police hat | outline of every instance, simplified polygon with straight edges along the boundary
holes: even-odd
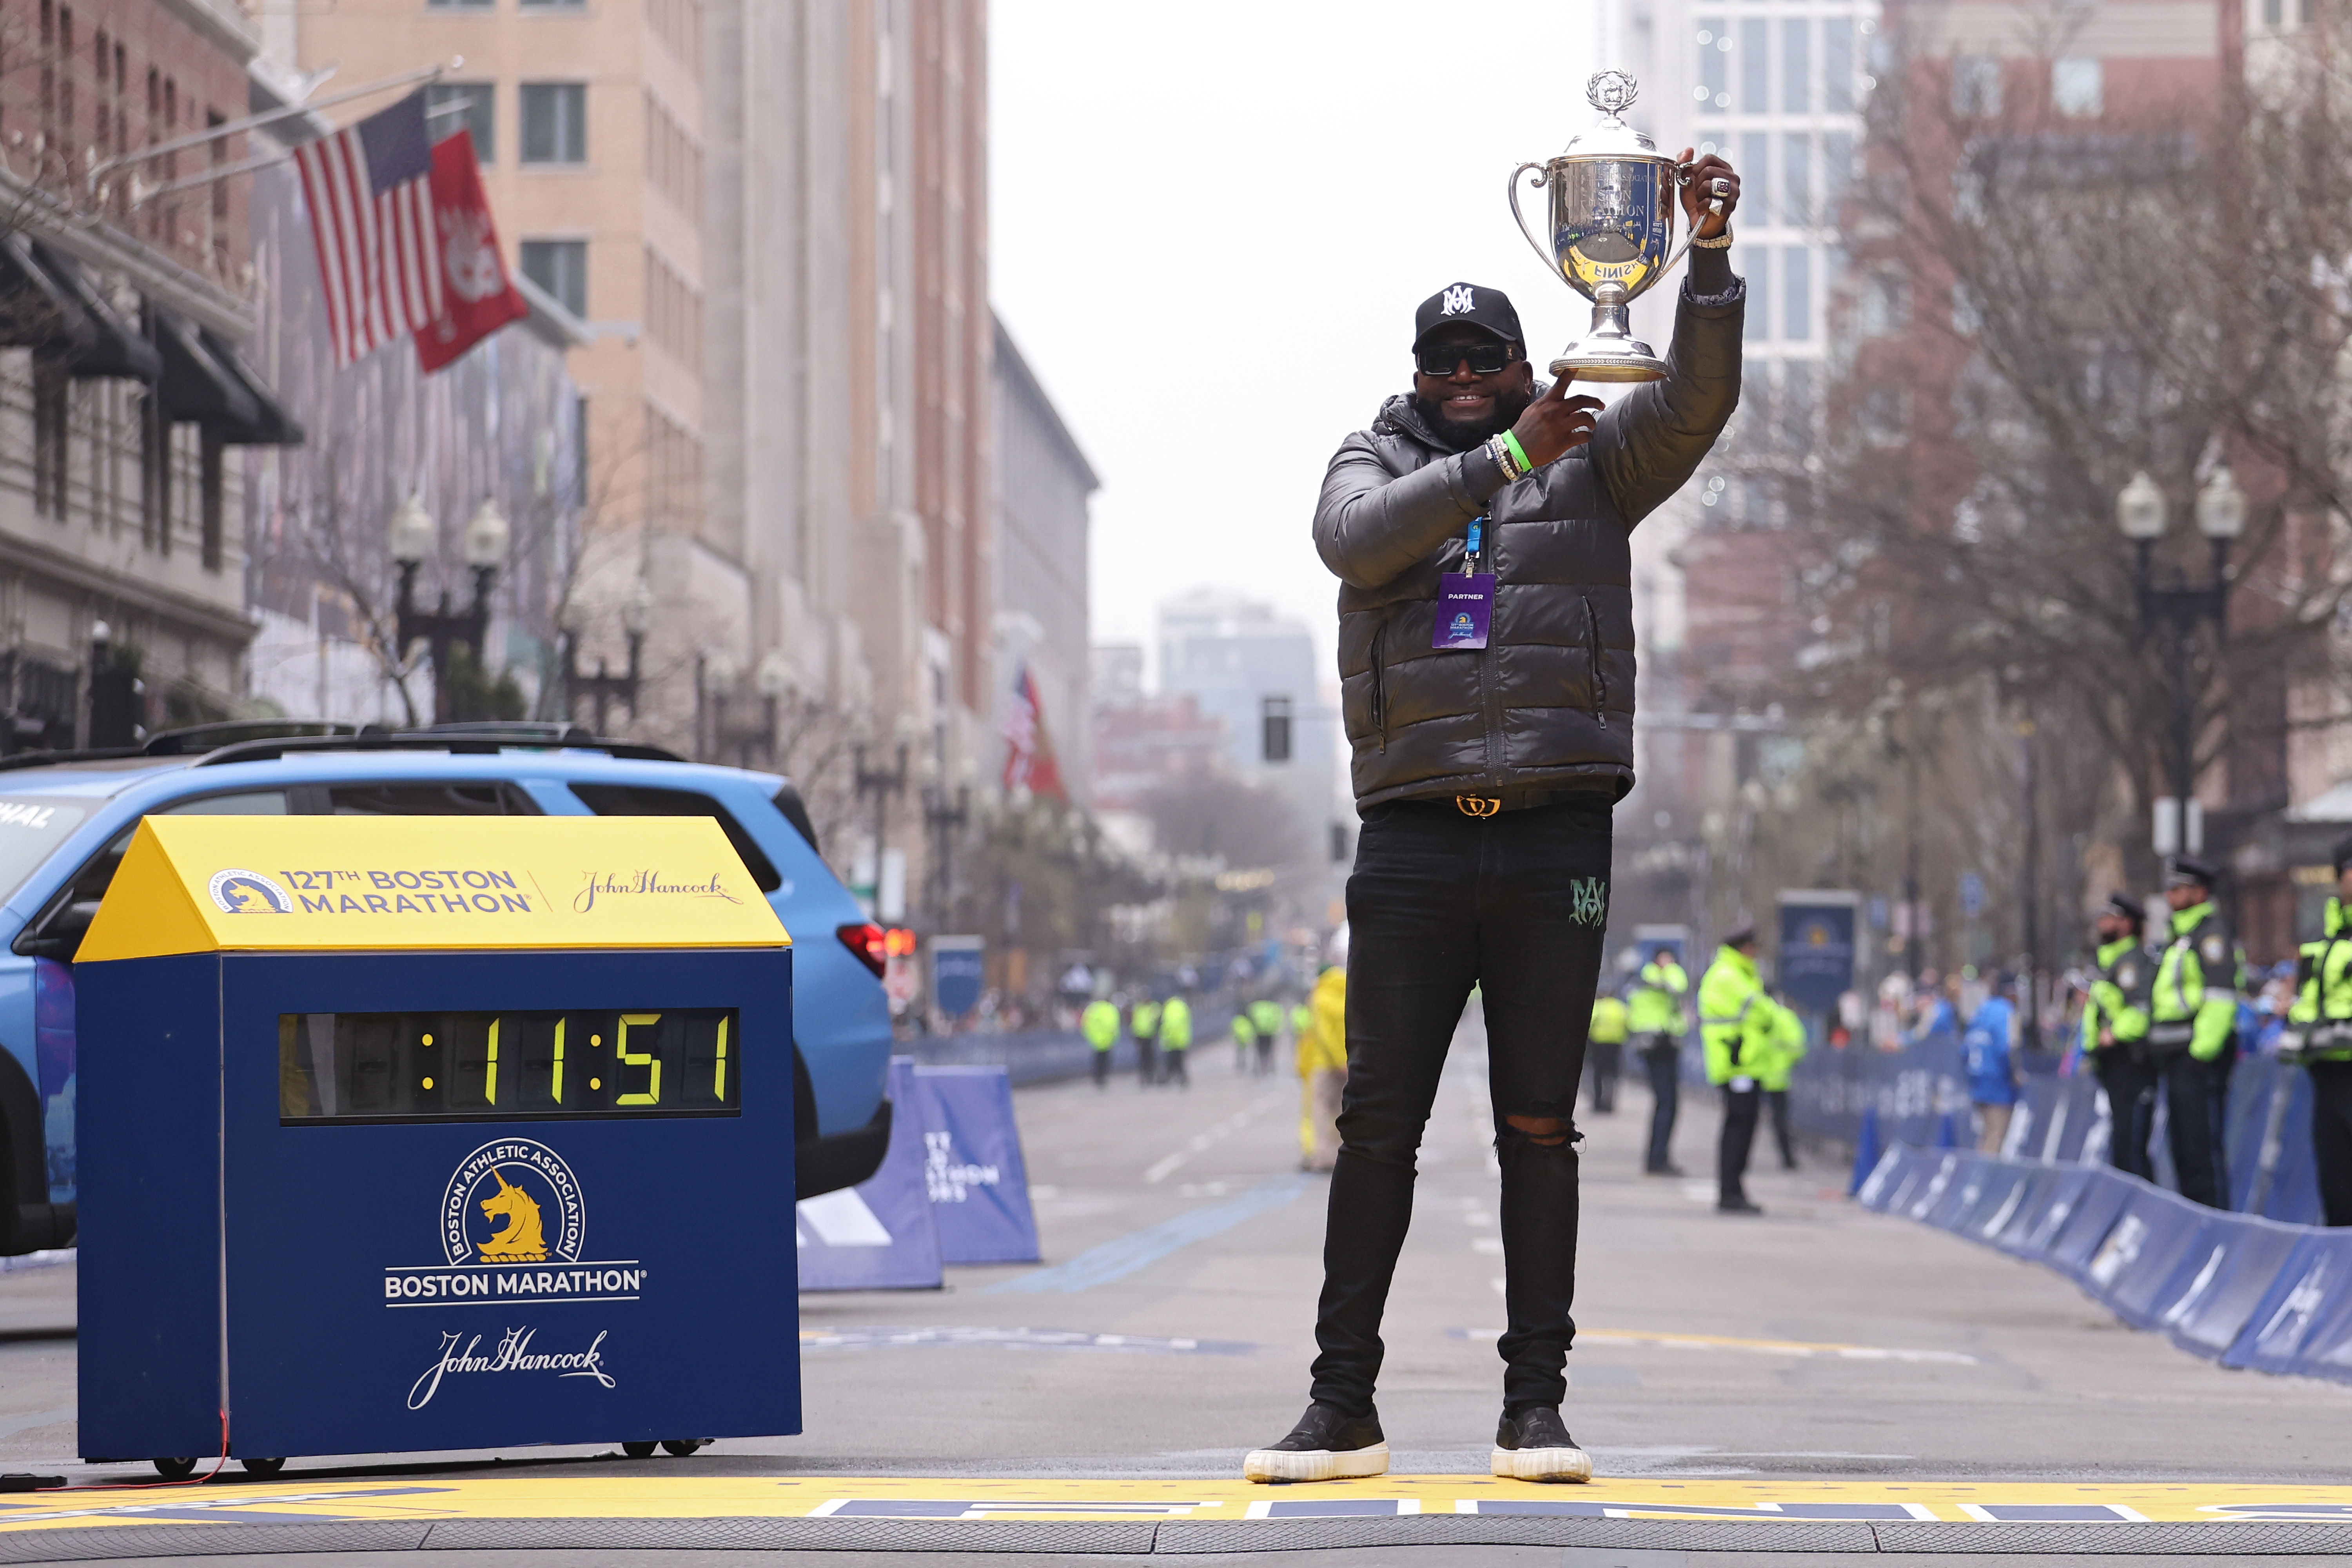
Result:
[[[2352,836],[2337,841],[2332,852],[2332,868],[2335,875],[2340,879],[2347,866],[2352,866]]]
[[[2217,879],[2217,874],[2212,865],[2199,858],[2185,854],[2178,854],[2168,858],[2166,865],[2166,888],[2194,886],[2210,890]]]
[[[2145,924],[2145,909],[2139,902],[2122,891],[2111,891],[2101,912],[2113,914],[2128,921],[2136,925]]]
[[[1752,921],[1741,921],[1721,940],[1723,945],[1733,948],[1754,945],[1757,940],[1757,931]]]

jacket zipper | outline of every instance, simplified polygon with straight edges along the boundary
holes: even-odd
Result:
[[[1370,647],[1371,700],[1377,736],[1379,752],[1385,753],[1386,724],[1384,678],[1381,656],[1385,628],[1385,624],[1375,630]]]
[[[1593,699],[1592,710],[1597,721],[1603,727],[1607,727],[1605,710],[1606,681],[1601,632],[1590,596],[1580,596],[1588,619],[1588,642]]]

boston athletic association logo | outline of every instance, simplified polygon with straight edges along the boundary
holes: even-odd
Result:
[[[584,1239],[584,1208],[578,1183],[568,1164],[554,1150],[531,1139],[504,1138],[482,1145],[458,1165],[445,1192],[439,1219],[444,1254],[450,1265],[578,1262]]]
[[[292,913],[294,905],[290,893],[276,880],[258,872],[239,868],[217,870],[208,880],[208,892],[215,905],[225,913]]]

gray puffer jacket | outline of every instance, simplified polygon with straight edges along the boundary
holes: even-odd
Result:
[[[1348,437],[1329,465],[1314,520],[1315,541],[1324,562],[1340,579],[1339,661],[1359,809],[1396,798],[1478,794],[1513,799],[1559,788],[1599,788],[1620,799],[1633,784],[1634,632],[1631,604],[1629,530],[1682,486],[1706,455],[1738,403],[1744,289],[1736,281],[1719,296],[1681,296],[1666,380],[1640,386],[1604,411],[1590,444],[1509,485],[1484,447],[1456,455],[1433,435],[1405,395],[1390,397],[1370,428]],[[1436,652],[1432,646],[1440,574],[1460,570],[1468,522],[1487,515],[1485,567],[1498,578],[1487,649]]]

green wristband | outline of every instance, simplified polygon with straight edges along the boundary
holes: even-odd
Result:
[[[1513,431],[1507,429],[1502,433],[1501,438],[1517,463],[1524,471],[1531,472],[1535,466],[1529,460]]]

